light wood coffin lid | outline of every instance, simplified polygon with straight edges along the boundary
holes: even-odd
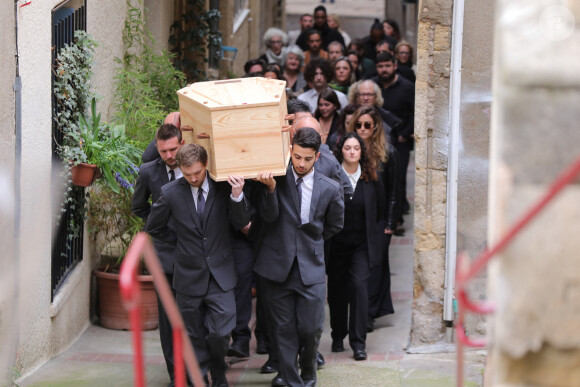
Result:
[[[220,181],[226,180],[228,175],[236,174],[249,178],[255,177],[259,171],[270,170],[276,175],[284,175],[290,158],[290,136],[288,131],[283,131],[287,126],[286,117],[287,113],[285,87],[286,82],[257,77],[220,81],[198,82],[178,91],[182,129],[193,129],[192,135],[186,137],[186,142],[194,142],[204,146],[208,152],[209,157],[208,170],[213,179]]]

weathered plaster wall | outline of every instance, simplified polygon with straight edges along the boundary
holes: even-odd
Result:
[[[496,21],[496,56],[494,60],[494,103],[491,150],[490,201],[490,241],[494,241],[534,203],[540,198],[558,174],[579,155],[580,132],[578,128],[580,99],[580,8],[577,2],[538,0],[499,0]],[[580,386],[580,262],[580,241],[577,235],[580,228],[579,188],[577,179],[534,220],[495,261],[490,274],[490,287],[499,307],[491,322],[490,385],[515,386]]]
[[[23,373],[38,366],[52,355],[51,342],[50,296],[51,250],[51,230],[47,226],[53,223],[53,206],[51,191],[51,84],[50,80],[51,62],[51,11],[58,1],[37,2],[19,10],[19,32],[20,62],[23,85],[22,96],[23,105],[22,114],[23,118],[22,181],[22,234],[19,285],[20,283],[20,343],[18,353],[17,368]]]
[[[123,50],[122,33],[127,12],[126,1],[108,0],[102,0],[88,8],[87,23],[87,30],[99,44],[96,50],[94,72],[92,83],[94,90],[101,98],[97,105],[97,110],[103,114],[103,119],[110,120],[114,114],[113,103],[114,81],[114,72],[117,65],[113,58],[121,58],[123,54]],[[136,0],[132,1],[137,4]]]
[[[144,5],[146,9],[146,15],[147,25],[151,32],[155,40],[160,51],[162,50],[169,51],[169,43],[168,39],[171,26],[174,21],[174,2],[172,1],[145,0]]]
[[[415,124],[416,145],[415,150],[416,175],[415,200],[415,264],[412,345],[442,341],[444,337],[443,304],[445,276],[447,189],[447,175],[449,144],[449,98],[453,8],[452,0],[422,0],[419,5],[419,26],[418,31]],[[465,2],[463,41],[459,169],[458,182],[458,222],[457,245],[458,251],[466,250],[474,256],[485,246],[487,211],[487,176],[490,106],[493,7],[494,1]],[[467,326],[468,332],[476,331],[482,333],[486,325],[481,318],[469,316]],[[485,279],[479,279],[471,289],[472,298],[478,299],[485,294]]]
[[[4,71],[0,72],[0,98],[0,196],[2,200],[0,204],[0,229],[5,231],[0,234],[0,245],[2,249],[0,256],[0,306],[0,366],[0,380],[4,380],[4,374],[9,368],[15,348],[17,336],[14,331],[17,326],[16,321],[12,318],[16,304],[15,299],[16,279],[14,261],[15,246],[13,228],[14,230],[14,210],[11,203],[14,191],[15,139],[15,121],[14,117],[15,105],[13,88],[15,76],[15,53],[14,16],[13,2],[0,2],[0,68]]]
[[[19,299],[21,303],[19,319],[19,342],[17,365],[18,369],[24,376],[70,345],[82,332],[89,322],[89,297],[90,271],[93,264],[86,248],[84,259],[74,270],[51,304],[51,244],[52,230],[47,225],[53,224],[54,213],[60,206],[54,202],[51,192],[51,166],[52,162],[51,141],[51,10],[62,1],[35,2],[19,10],[19,41],[23,87],[22,98],[23,103],[22,198],[22,236],[19,281]],[[88,31],[100,44],[97,50],[93,87],[102,98],[99,104],[99,110],[105,113],[109,112],[112,101],[114,58],[122,53],[121,32],[126,11],[125,3],[112,0],[103,0],[88,7]],[[2,107],[6,106],[3,98]]]

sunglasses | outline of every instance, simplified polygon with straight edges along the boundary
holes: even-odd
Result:
[[[370,130],[372,127],[372,123],[370,122],[363,122],[365,123],[360,122],[356,122],[355,124],[355,128],[358,129],[360,129],[364,126],[365,129]]]

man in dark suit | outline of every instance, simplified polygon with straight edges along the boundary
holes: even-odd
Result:
[[[324,254],[324,241],[339,231],[343,227],[344,206],[340,185],[335,181],[317,172],[314,166],[319,156],[320,136],[313,128],[303,128],[296,131],[292,141],[292,163],[288,168],[286,176],[273,178],[271,173],[260,173],[256,179],[266,185],[266,189],[261,192],[257,209],[265,224],[254,270],[261,278],[264,295],[268,308],[272,345],[279,358],[279,372],[284,382],[290,386],[315,386],[317,379],[316,355],[324,321],[324,303],[326,292],[326,284]],[[297,357],[301,345],[301,373],[298,373]]]
[[[181,177],[181,172],[177,165],[175,156],[180,147],[184,144],[180,130],[172,124],[162,124],[155,134],[155,152],[161,156],[155,160],[145,163],[140,166],[138,178],[136,182],[132,199],[131,209],[134,214],[142,218],[146,222],[151,210],[150,198],[153,204],[158,200],[161,194],[161,187],[169,182]],[[174,386],[174,374],[173,351],[172,329],[168,318],[160,300],[158,298],[160,340],[167,368],[171,381],[169,386]],[[173,282],[173,269],[175,258],[175,246],[154,237],[153,242],[170,287]],[[171,221],[168,228],[174,230]]]
[[[384,103],[382,107],[402,120],[401,125],[393,129],[390,141],[395,147],[399,153],[400,159],[400,169],[402,181],[402,213],[408,213],[410,205],[406,197],[406,176],[410,158],[410,153],[414,146],[414,117],[415,95],[415,85],[397,73],[397,62],[394,56],[388,53],[382,53],[377,56],[376,67],[378,75],[371,79],[380,86]]]
[[[319,150],[320,156],[315,163],[315,168],[317,172],[338,182],[341,186],[343,191],[340,195],[351,197],[353,193],[353,188],[347,175],[329,148],[327,144],[321,144]],[[320,134],[321,130],[318,122],[312,115],[310,111],[310,105],[306,102],[298,99],[294,99],[287,102],[288,113],[295,115],[292,125],[293,132],[301,128],[308,127],[313,128]],[[261,373],[272,373],[278,371],[278,361],[277,352],[269,351],[269,358],[261,368]],[[260,292],[258,292],[256,314],[257,312],[257,322],[256,327],[263,331],[263,327],[266,316]],[[317,364],[319,368],[325,365],[325,360],[320,351],[317,355]],[[277,375],[272,382],[272,386],[284,386],[281,376]],[[265,339],[267,343],[267,335],[263,335]]]
[[[235,325],[235,307],[234,288],[236,284],[236,276],[228,225],[240,230],[249,223],[249,211],[243,194],[244,178],[239,176],[228,176],[228,182],[217,183],[209,177],[206,169],[208,157],[204,148],[196,144],[186,144],[177,152],[176,161],[184,177],[162,187],[161,196],[153,206],[147,222],[147,231],[154,237],[176,246],[176,257],[173,282],[177,303],[195,351],[202,373],[207,380],[208,367],[212,378],[212,386],[227,386],[225,357],[227,352],[231,332]],[[174,221],[175,233],[168,226],[170,219]]]

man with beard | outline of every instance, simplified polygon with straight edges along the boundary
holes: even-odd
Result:
[[[300,30],[294,30],[288,31],[288,46],[295,45],[298,38],[300,34],[313,28],[314,22],[313,18],[311,14],[303,14],[300,18]]]
[[[377,56],[376,68],[378,75],[372,79],[379,85],[384,102],[382,108],[392,113],[402,120],[402,124],[398,128],[394,128],[391,133],[391,143],[396,147],[399,152],[401,164],[401,170],[403,181],[403,190],[405,199],[401,206],[404,213],[408,212],[410,206],[406,198],[406,172],[408,167],[410,151],[413,149],[414,125],[414,114],[415,92],[414,84],[409,81],[397,73],[397,63],[395,57],[388,53],[382,53]]]
[[[315,167],[321,143],[320,135],[312,128],[301,128],[293,135],[291,158],[292,162],[284,176],[274,178],[271,173],[265,172],[259,174],[256,180],[264,184],[266,188],[259,191],[258,212],[266,226],[260,241],[254,271],[259,275],[269,318],[271,343],[279,358],[279,371],[282,384],[290,386],[315,386],[317,382],[317,353],[324,320],[324,305],[326,293],[326,280],[324,256],[324,241],[343,228],[344,206],[340,185],[335,181],[319,173]],[[297,359],[300,350],[301,371],[299,374]]]
[[[308,65],[313,58],[317,58],[328,59],[328,54],[325,50],[321,48],[322,41],[320,32],[318,30],[312,29],[307,32],[307,40],[308,50],[304,52],[304,64]]]
[[[318,98],[320,93],[329,87],[328,83],[332,78],[333,73],[330,64],[326,60],[319,58],[313,58],[306,68],[304,72],[305,79],[311,89],[298,96],[298,100],[307,101],[311,108],[311,113],[314,113],[318,105]],[[348,99],[344,94],[338,91],[335,91],[342,108],[348,104]]]
[[[164,124],[157,130],[154,142],[155,146],[155,152],[160,157],[141,165],[139,169],[139,175],[136,182],[132,199],[131,209],[134,214],[142,218],[146,223],[151,210],[150,198],[153,204],[157,202],[161,194],[161,187],[166,184],[183,176],[175,158],[177,152],[184,143],[181,132],[174,124]],[[166,313],[160,300],[158,300],[159,330],[161,345],[171,382],[169,386],[174,386],[174,373],[172,329]],[[164,242],[157,238],[153,238],[153,243],[169,285],[173,288],[173,278],[175,255],[175,246]],[[173,222],[170,222],[168,226],[174,234]]]
[[[337,29],[333,29],[328,26],[327,21],[327,12],[325,6],[317,6],[314,11],[314,24],[313,28],[317,30],[321,33],[322,43],[322,47],[325,51],[327,48],[329,43],[333,41],[338,41],[345,47],[344,39],[341,33]],[[306,30],[300,34],[300,35],[296,41],[296,44],[303,49],[303,51],[308,50],[307,41]]]
[[[209,369],[212,380],[211,387],[223,387],[228,385],[225,374],[227,366],[225,360],[231,332],[236,325],[234,288],[237,281],[229,230],[230,223],[237,231],[250,223],[250,213],[243,193],[244,179],[240,176],[230,175],[227,182],[217,182],[211,179],[207,171],[208,155],[202,146],[195,144],[186,144],[181,147],[175,157],[183,177],[163,186],[160,197],[152,207],[146,227],[151,236],[174,246],[176,251],[173,282],[176,293],[176,301],[183,318],[187,333],[192,343],[202,374],[209,386],[207,375]],[[173,222],[174,232],[169,228],[169,221]]]

